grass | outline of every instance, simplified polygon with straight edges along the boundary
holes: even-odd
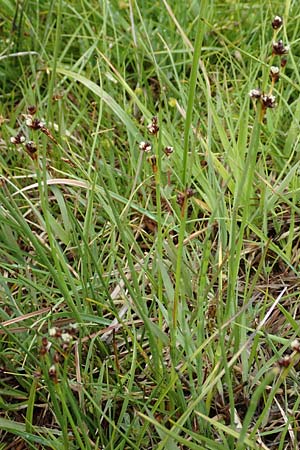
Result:
[[[0,53],[0,164],[1,178],[0,201],[0,449],[170,449],[261,449],[299,449],[299,244],[299,118],[299,7],[297,2],[220,2],[116,1],[4,1],[2,7]],[[281,64],[279,56],[272,56],[272,39],[281,39],[290,45],[286,65],[273,89],[277,105],[265,111],[259,100],[254,108],[248,91],[259,86],[266,93],[270,91],[269,66]],[[275,36],[271,24],[275,15],[283,16],[284,24]],[[156,116],[159,130],[151,135],[147,126]],[[149,153],[140,150],[141,141],[152,146]]]

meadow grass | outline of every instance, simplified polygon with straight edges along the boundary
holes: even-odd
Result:
[[[178,449],[295,449],[299,448],[299,275],[299,121],[300,117],[299,26],[300,4],[292,1],[143,1],[127,0],[21,1],[3,0],[0,39],[0,177],[0,450],[17,448],[65,450]],[[271,93],[270,66],[278,66],[284,57],[279,79],[272,87],[276,108],[265,108],[263,100],[252,101],[248,93],[255,88]],[[272,54],[272,43],[280,39],[291,48],[283,57]],[[274,31],[272,21],[277,14],[283,18],[283,27]]]

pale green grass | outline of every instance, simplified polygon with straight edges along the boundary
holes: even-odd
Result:
[[[0,355],[1,449],[13,442],[31,449],[237,449],[297,449],[299,445],[299,410],[298,353],[292,354],[289,367],[279,369],[278,361],[291,353],[291,342],[299,336],[299,118],[299,5],[295,2],[252,2],[82,1],[16,2],[5,0],[2,5],[0,56],[1,133],[0,248]],[[278,35],[291,46],[285,71],[275,89],[277,108],[267,111],[267,123],[262,124],[249,99],[250,88],[269,86],[269,66],[280,61],[271,59],[273,30],[270,22],[276,14],[284,16],[284,26]],[[37,105],[36,117],[43,119],[54,140],[41,131],[27,128],[24,115],[29,105]],[[13,145],[9,139],[21,131],[38,146],[37,158],[31,158],[22,145]],[[149,135],[146,125],[157,115],[160,129],[157,137]],[[146,154],[138,148],[141,141],[151,141],[152,153]],[[163,153],[166,145],[175,148],[170,157]],[[187,198],[186,188],[194,190],[191,198]]]

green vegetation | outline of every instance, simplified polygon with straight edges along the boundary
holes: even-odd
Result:
[[[298,449],[300,440],[299,327],[299,214],[300,186],[299,167],[300,73],[299,66],[300,5],[297,1],[219,1],[65,0],[2,0],[0,24],[0,346],[0,448],[71,450],[277,449]],[[283,27],[271,26],[275,15],[283,17]],[[261,92],[258,99],[250,98],[249,91],[260,88]],[[270,67],[281,65],[279,81],[277,70]]]

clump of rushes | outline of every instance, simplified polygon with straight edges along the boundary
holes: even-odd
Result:
[[[266,111],[268,109],[274,109],[277,105],[276,98],[273,94],[274,85],[279,81],[280,77],[280,70],[286,67],[287,59],[281,57],[289,52],[289,46],[284,44],[281,39],[277,40],[278,33],[282,27],[283,23],[283,19],[279,16],[275,16],[272,22],[272,27],[274,31],[272,43],[272,51],[271,60],[279,56],[281,58],[279,66],[275,65],[270,65],[269,75],[271,83],[268,93],[264,93],[261,89],[257,88],[253,89],[249,92],[249,95],[252,100],[255,108],[257,100],[262,104],[261,111],[261,122],[264,122]]]

